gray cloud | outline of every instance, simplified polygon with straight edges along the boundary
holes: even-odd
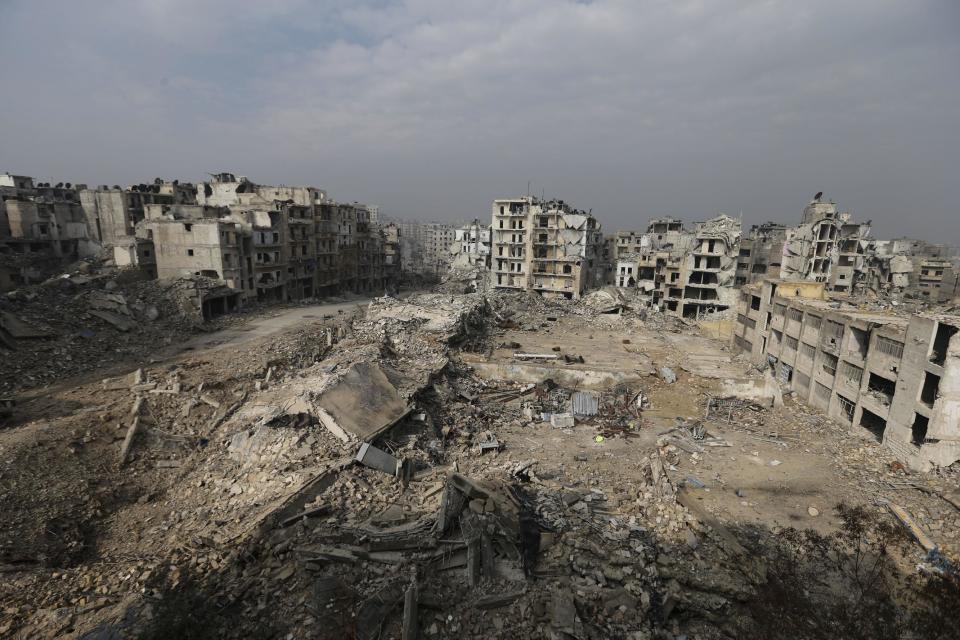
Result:
[[[233,170],[265,182],[309,183],[328,188],[335,198],[376,202],[395,215],[443,219],[485,217],[492,197],[523,193],[530,179],[535,189],[595,210],[609,229],[642,226],[649,216],[671,214],[695,220],[722,211],[744,214],[745,221],[796,220],[811,194],[821,189],[859,217],[873,219],[879,236],[908,234],[960,244],[957,172],[960,131],[960,9],[949,1],[670,2],[529,0],[364,2],[135,0],[87,3],[14,0],[4,5],[0,29],[4,132],[0,140],[0,169],[88,183],[139,181],[161,175],[196,181],[207,171]]]

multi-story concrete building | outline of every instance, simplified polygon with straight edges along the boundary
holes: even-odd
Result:
[[[754,282],[767,277],[777,277],[790,280],[807,280],[826,283],[828,290],[851,293],[863,274],[870,227],[869,223],[856,223],[849,212],[840,212],[833,201],[822,201],[819,195],[805,207],[801,224],[794,227],[786,227],[773,223],[755,226],[741,247],[743,251],[739,257],[736,274],[738,283]]]
[[[196,203],[195,188],[192,184],[181,184],[177,181],[165,181],[158,179],[152,184],[138,184],[125,189],[118,186],[109,187],[103,184],[96,189],[79,189],[79,199],[86,217],[90,237],[102,246],[112,246],[129,242],[129,238],[135,235],[135,225],[145,218],[145,206],[152,204],[163,204],[167,205]]]
[[[947,466],[960,458],[960,317],[942,314],[897,315],[888,311],[867,311],[827,297],[826,282],[769,280],[742,288],[737,305],[738,314],[733,341],[738,350],[748,353],[754,362],[770,364],[781,384],[791,387],[800,400],[824,411],[832,418],[858,432],[875,437],[913,467],[925,469],[933,465]]]
[[[385,287],[391,292],[395,292],[399,290],[402,274],[401,235],[401,227],[395,223],[389,223],[380,228],[383,235],[384,251],[383,259]]]
[[[779,278],[782,264],[783,250],[788,228],[787,225],[773,222],[768,222],[758,225],[753,225],[747,234],[742,237],[738,254],[735,282],[737,286],[770,278]]]
[[[602,286],[605,273],[601,261],[604,241],[599,223],[591,214],[572,208],[561,200],[543,201],[530,196],[520,198],[494,200],[492,208],[492,285],[496,287],[532,290],[548,295],[578,298],[588,289]]]
[[[617,233],[614,284],[618,287],[637,290],[639,295],[650,305],[667,312],[688,317],[698,317],[705,314],[724,310],[732,306],[735,294],[733,287],[740,236],[740,223],[737,219],[721,214],[707,221],[695,223],[693,231],[685,230],[681,221],[673,218],[654,219],[649,224],[646,232],[626,231]]]
[[[254,292],[252,273],[254,266],[252,259],[253,245],[249,231],[243,222],[232,218],[227,208],[201,205],[167,205],[153,204],[146,207],[146,218],[137,225],[138,237],[150,242],[157,275],[161,279],[172,279],[197,276],[223,281],[227,286],[246,297]]]
[[[490,268],[491,244],[491,228],[475,219],[471,224],[462,226],[454,230],[454,241],[451,247],[453,254],[452,267],[473,267],[485,270]]]
[[[8,290],[23,284],[39,282],[53,273],[63,264],[95,253],[96,246],[88,239],[86,220],[76,191],[71,185],[35,183],[30,177],[0,173],[0,255],[6,256],[0,265],[0,290]]]
[[[451,249],[454,245],[456,236],[456,226],[450,223],[398,220],[394,222],[399,229],[402,270],[405,278],[416,280],[437,281],[449,269],[453,256]]]
[[[960,261],[951,248],[942,244],[933,244],[920,240],[904,238],[887,241],[874,240],[869,243],[864,260],[864,272],[857,282],[856,293],[867,293],[900,299],[911,298],[932,304],[952,301],[960,295]]]
[[[868,260],[870,223],[856,223],[849,212],[840,212],[834,202],[821,200],[821,193],[804,208],[801,224],[793,227],[771,222],[753,226],[741,241],[735,279],[737,285],[760,281],[767,278],[800,279],[826,283],[828,291],[851,292],[866,278],[865,271]]]

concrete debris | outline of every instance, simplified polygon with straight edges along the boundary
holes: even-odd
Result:
[[[399,476],[401,472],[402,466],[401,460],[367,443],[362,443],[355,457],[356,461],[368,467],[379,470],[394,476]]]
[[[667,367],[661,367],[659,370],[659,374],[661,379],[668,384],[674,384],[677,380],[677,376],[671,368]]]
[[[872,517],[896,504],[933,546],[886,548],[898,566],[922,566],[918,579],[944,574],[960,550],[960,512],[955,507],[956,467],[922,477],[898,462],[886,448],[781,392],[780,374],[761,370],[699,326],[616,297],[616,313],[608,303],[612,292],[585,296],[597,304],[496,289],[467,294],[433,293],[277,311],[280,328],[259,335],[230,328],[190,340],[191,349],[152,361],[145,359],[37,394],[18,395],[5,409],[11,429],[0,430],[4,498],[10,504],[0,540],[0,630],[15,637],[91,635],[178,637],[184,634],[177,611],[190,610],[217,637],[485,638],[489,637],[604,638],[757,637],[756,625],[768,625],[766,573],[770,562],[808,562],[819,571],[817,539],[835,560],[848,543],[847,522],[862,528],[857,541],[873,552],[886,536]],[[83,287],[97,287],[100,310],[135,320],[130,338],[145,330],[137,295],[121,282],[110,288],[96,281],[69,285],[90,309]],[[789,585],[797,604],[833,615],[817,591]],[[586,232],[590,218],[565,211],[566,231]],[[730,230],[723,221],[700,231],[725,241]],[[782,523],[815,530],[820,537],[793,534]],[[826,509],[837,504],[855,505],[856,513]],[[157,326],[175,314],[164,305]],[[933,412],[951,411],[935,398]],[[519,359],[517,353],[552,357]]]
[[[555,428],[572,428],[575,424],[575,418],[573,414],[569,413],[554,413],[550,415],[550,424]]]

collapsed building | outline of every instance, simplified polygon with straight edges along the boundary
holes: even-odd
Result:
[[[144,277],[161,279],[204,278],[223,281],[223,287],[201,287],[204,292],[217,291],[222,300],[200,306],[207,310],[234,310],[245,300],[288,301],[349,291],[359,293],[382,292],[386,286],[398,287],[401,264],[399,232],[392,235],[389,244],[384,231],[371,221],[378,209],[358,203],[337,203],[324,190],[310,187],[260,185],[231,173],[219,173],[197,185],[157,179],[150,184],[91,188],[83,186],[36,184],[27,176],[0,175],[0,290],[45,279],[73,260],[98,254],[119,267],[139,270]]]
[[[735,278],[735,285],[739,286],[769,278],[779,278],[783,255],[783,246],[786,238],[787,226],[781,223],[771,222],[766,222],[759,225],[753,225],[750,229],[741,239]]]
[[[849,212],[841,212],[833,201],[822,201],[822,194],[818,194],[804,209],[801,224],[793,227],[771,222],[753,226],[741,243],[736,270],[736,284],[759,282],[765,278],[780,278],[788,280],[806,280],[825,283],[828,290],[851,293],[864,276],[871,223],[856,223]]]
[[[382,225],[384,249],[383,265],[385,286],[389,292],[395,292],[399,290],[402,277],[402,254],[401,241],[402,233],[398,224],[392,222]],[[375,210],[371,209],[372,222],[379,224],[379,220],[372,220]],[[376,216],[380,215],[377,209]]]
[[[954,300],[960,293],[960,261],[947,246],[909,238],[900,238],[887,241],[874,240],[870,243],[865,261],[864,274],[858,283],[858,292],[897,299],[915,299],[934,304]]]
[[[9,290],[21,285],[39,282],[48,277],[62,264],[91,254],[95,248],[88,236],[85,217],[75,189],[69,184],[34,183],[31,177],[0,173],[0,291]]]
[[[146,206],[153,204],[175,205],[196,203],[195,185],[176,181],[166,181],[157,177],[151,184],[137,184],[125,189],[116,184],[112,187],[102,185],[95,189],[80,188],[78,194],[86,219],[90,237],[103,247],[122,245],[127,246],[131,244],[130,238],[134,237],[136,224],[146,218]]]
[[[960,459],[960,337],[960,316],[937,313],[903,315],[887,310],[875,311],[858,308],[827,296],[826,282],[770,280],[743,287],[737,305],[738,314],[733,339],[734,345],[758,364],[771,366],[780,382],[792,389],[802,401],[817,408],[856,431],[872,434],[905,462],[918,469],[949,465]]]
[[[531,290],[546,295],[570,298],[580,298],[586,290],[603,285],[604,269],[601,263],[604,243],[600,224],[591,213],[574,209],[561,200],[544,201],[531,196],[494,200],[492,208],[492,224],[493,236],[491,241],[492,285],[497,288]]]
[[[696,317],[730,308],[735,298],[734,284],[741,229],[739,220],[721,214],[707,221],[695,223],[693,231],[685,230],[681,221],[674,218],[651,219],[646,232],[618,232],[615,243],[615,285],[621,288],[633,289],[652,307],[682,317]]]
[[[870,238],[871,222],[856,223],[849,212],[840,212],[834,202],[821,200],[821,193],[805,207],[801,224],[793,227],[773,222],[754,225],[741,241],[735,277],[736,286],[759,282],[767,279],[804,280],[824,283],[827,290],[841,293],[866,294],[894,299],[912,298],[925,302],[934,303],[952,300],[960,291],[960,266],[951,249],[945,245],[907,238],[880,240]]]
[[[451,266],[455,268],[474,267],[485,271],[490,268],[492,240],[491,230],[488,225],[481,224],[477,219],[470,224],[459,227],[454,232],[454,242],[450,249],[453,256]]]

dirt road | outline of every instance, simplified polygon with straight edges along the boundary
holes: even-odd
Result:
[[[60,380],[52,385],[29,389],[15,396],[20,404],[74,387],[104,378],[123,375],[148,364],[174,362],[188,355],[217,351],[231,347],[236,348],[259,339],[294,329],[307,327],[367,305],[372,298],[358,298],[341,302],[329,302],[272,310],[265,315],[256,316],[237,326],[201,335],[158,349],[150,359],[129,359],[98,369]]]

